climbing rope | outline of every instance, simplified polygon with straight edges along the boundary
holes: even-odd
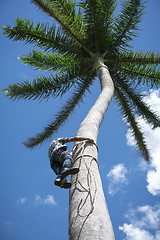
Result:
[[[73,164],[74,165],[76,161],[78,161],[80,159],[84,161],[86,168],[90,177],[90,180],[88,184],[88,190],[77,178],[77,181],[81,187],[84,191],[88,192],[88,194],[90,194],[91,207],[88,213],[84,215],[80,214],[80,209],[83,204],[82,205],[84,199],[81,199],[79,205],[78,203],[77,211],[77,215],[81,217],[88,217],[91,213],[93,211],[95,199],[96,198],[97,188],[96,179],[94,174],[92,170],[91,169],[92,162],[95,161],[97,164],[99,169],[99,165],[98,162],[96,158],[90,155],[86,154],[84,154],[85,146],[87,142],[94,144],[96,147],[98,152],[98,147],[95,143],[88,140],[85,140],[75,144],[72,150],[72,154],[74,152],[79,145],[81,145],[82,151],[81,155],[74,159]],[[92,198],[91,189],[92,180],[94,182],[95,188],[93,196],[93,200]],[[90,157],[91,159],[89,166],[88,165],[85,159],[86,157]]]
[[[92,141],[86,138],[86,139],[82,141],[78,140],[77,139],[78,143],[75,143],[74,147],[73,145],[72,153],[75,149],[75,147],[76,149],[78,145],[83,143],[87,143],[87,142],[92,144],[96,146],[97,150],[98,153],[99,150],[97,145],[92,139]]]

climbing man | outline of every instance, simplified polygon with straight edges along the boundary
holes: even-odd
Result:
[[[63,188],[67,189],[71,187],[71,183],[66,179],[69,175],[77,174],[79,172],[79,168],[71,167],[73,160],[70,154],[67,150],[67,145],[66,147],[65,143],[79,141],[83,141],[88,140],[88,141],[93,143],[94,142],[92,139],[79,137],[72,137],[70,138],[58,138],[52,141],[49,148],[48,153],[49,158],[51,167],[55,173],[57,175],[58,175],[54,182],[55,185],[60,187]]]

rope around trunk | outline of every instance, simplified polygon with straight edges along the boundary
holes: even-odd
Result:
[[[97,159],[94,157],[90,155],[86,154],[84,154],[85,146],[87,142],[94,144],[96,147],[98,152],[98,146],[94,143],[89,141],[89,140],[85,140],[78,143],[76,143],[73,148],[72,150],[72,154],[81,143],[82,147],[82,154],[75,159],[72,164],[72,167],[76,161],[80,159],[84,161],[86,168],[88,171],[89,177],[90,175],[90,180],[88,185],[88,189],[85,187],[84,187],[82,183],[78,180],[78,182],[83,189],[90,194],[91,207],[89,212],[88,213],[84,215],[80,214],[80,208],[82,205],[83,200],[86,201],[83,199],[81,199],[79,205],[78,203],[77,211],[77,215],[81,217],[88,217],[90,215],[94,208],[94,204],[96,196],[97,191],[97,187],[96,180],[95,176],[92,170],[91,169],[92,162],[95,161],[97,164],[99,170],[99,165]],[[92,175],[93,175],[94,184],[95,186],[95,190],[93,196],[93,200],[92,198],[91,191]],[[92,158],[90,162],[89,167],[85,159],[85,157],[89,157]]]

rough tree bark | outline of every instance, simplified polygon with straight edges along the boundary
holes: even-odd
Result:
[[[69,219],[69,240],[87,240],[91,239],[102,240],[114,240],[114,234],[103,191],[99,170],[97,158],[98,154],[96,145],[85,141],[87,142],[79,142],[74,145],[73,156],[74,162],[74,166],[78,166],[80,168],[80,172],[76,175],[72,176],[71,181],[72,185],[70,190],[70,194]],[[101,86],[101,92],[95,103],[89,112],[84,120],[81,124],[77,134],[78,137],[85,137],[93,139],[96,144],[97,141],[99,128],[102,122],[114,92],[114,85],[112,79],[107,68],[102,62],[97,71]]]

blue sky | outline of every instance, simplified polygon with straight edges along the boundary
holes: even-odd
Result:
[[[21,143],[27,138],[39,132],[48,122],[52,120],[58,108],[62,106],[66,98],[51,99],[47,102],[25,101],[13,102],[1,95],[0,94],[1,116],[0,120],[1,130],[0,138],[1,148],[0,189],[1,189],[0,206],[0,240],[33,240],[56,239],[63,240],[68,239],[68,191],[55,187],[53,183],[55,176],[50,167],[47,153],[50,141],[35,150],[31,151],[25,148]],[[115,234],[116,240],[160,240],[160,144],[160,129],[152,130],[140,117],[138,120],[145,132],[151,155],[151,164],[146,164],[135,149],[135,145],[134,141],[127,130],[127,126],[121,121],[121,115],[117,110],[116,104],[113,100],[111,104],[101,127],[98,140],[100,172],[102,178],[103,186]],[[33,45],[27,45],[21,42],[14,42],[5,38],[0,30],[0,71],[1,75],[0,88],[3,89],[9,84],[26,80],[33,80],[38,73],[21,63],[17,58],[33,49]],[[146,13],[140,26],[140,37],[133,41],[133,46],[135,50],[155,50],[157,53],[160,49],[160,33],[159,29],[160,17],[160,4],[159,0],[149,0],[147,4]],[[33,19],[34,22],[53,22],[50,18],[44,14],[35,6],[30,4],[30,0],[0,0],[0,26],[9,25],[13,26],[13,21],[17,16]],[[91,89],[91,93],[87,93],[84,103],[77,107],[74,112],[66,123],[53,137],[52,139],[63,136],[75,136],[81,122],[101,91],[97,80]],[[145,100],[160,114],[160,89],[149,92]],[[69,148],[71,151],[72,144]]]

